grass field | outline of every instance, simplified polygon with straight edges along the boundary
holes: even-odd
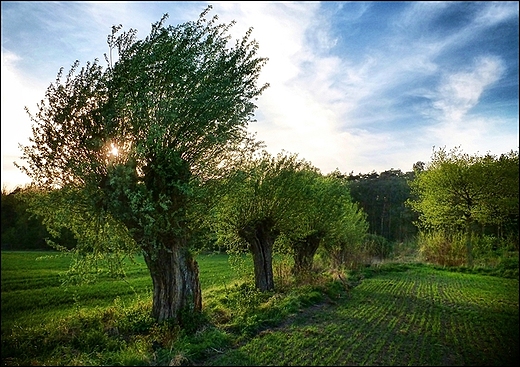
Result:
[[[177,328],[157,325],[149,318],[151,281],[142,259],[128,269],[128,282],[102,279],[96,284],[66,288],[60,287],[59,273],[67,268],[68,258],[36,259],[48,253],[18,252],[2,252],[2,364],[11,365],[265,365],[516,365],[519,357],[519,298],[518,279],[449,271],[421,264],[403,264],[383,266],[351,277],[354,286],[346,290],[337,283],[308,284],[297,287],[284,286],[277,292],[261,294],[248,285],[239,283],[239,275],[231,268],[226,255],[198,255],[205,317],[194,332],[187,333]]]

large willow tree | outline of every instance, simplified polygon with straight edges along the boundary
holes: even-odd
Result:
[[[143,255],[153,280],[153,316],[159,321],[174,319],[181,321],[183,312],[198,312],[202,306],[197,264],[188,249],[190,234],[190,214],[196,190],[215,170],[232,149],[248,138],[246,128],[256,108],[254,101],[268,85],[256,86],[259,74],[267,59],[257,56],[258,44],[250,39],[251,29],[230,48],[229,28],[234,24],[217,24],[217,15],[207,20],[209,6],[196,21],[173,26],[164,26],[165,16],[152,26],[150,34],[144,40],[137,40],[135,30],[121,32],[121,26],[114,26],[108,40],[110,52],[105,57],[108,66],[104,68],[95,60],[79,70],[77,61],[64,80],[60,71],[55,83],[51,84],[35,115],[31,115],[33,122],[33,136],[29,145],[22,147],[24,164],[21,168],[45,196],[31,202],[32,211],[42,216],[49,228],[69,227],[79,240],[75,253],[92,260],[92,254],[112,256],[117,253],[140,251]]]

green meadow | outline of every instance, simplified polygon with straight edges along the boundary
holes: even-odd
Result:
[[[519,296],[518,277],[507,278],[472,272],[455,271],[418,263],[402,264],[389,263],[351,273],[341,281],[318,275],[313,279],[297,283],[288,275],[287,263],[279,259],[275,263],[277,292],[258,292],[247,280],[251,265],[247,258],[232,263],[226,254],[197,255],[203,294],[203,314],[186,325],[157,324],[149,316],[151,305],[151,281],[142,258],[128,264],[126,280],[116,280],[101,276],[96,283],[65,287],[60,285],[63,272],[67,270],[70,258],[47,252],[4,252],[1,258],[2,365],[444,365],[516,365],[519,358]]]

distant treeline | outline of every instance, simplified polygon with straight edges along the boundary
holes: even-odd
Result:
[[[27,204],[16,195],[24,189],[17,188],[11,192],[2,189],[1,198],[1,248],[4,250],[49,250],[53,249],[45,242],[47,237],[63,247],[73,248],[76,242],[71,232],[64,230],[58,239],[51,236],[40,219],[36,217],[27,211]]]
[[[418,230],[414,223],[418,218],[418,214],[414,212],[405,203],[410,197],[410,187],[407,182],[413,179],[415,172],[408,172],[404,173],[400,170],[390,169],[379,174],[375,172],[355,175],[351,173],[344,178],[348,180],[351,194],[353,200],[359,203],[367,215],[367,220],[369,223],[369,232],[383,237],[392,242],[403,242],[409,240],[415,236]]]

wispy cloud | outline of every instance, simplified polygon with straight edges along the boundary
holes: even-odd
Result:
[[[476,23],[481,25],[486,28],[490,27],[508,20],[515,17],[518,17],[519,11],[520,6],[518,2],[514,1],[494,1],[490,2],[486,2],[486,6],[482,8],[475,20]]]
[[[215,11],[223,20],[240,19],[234,28],[238,38],[250,25],[254,28],[253,37],[259,41],[261,55],[270,59],[262,74],[262,82],[269,82],[271,86],[259,100],[258,121],[250,127],[273,153],[284,150],[298,153],[318,166],[326,173],[334,169],[360,172],[398,167],[408,171],[416,160],[425,160],[430,156],[432,146],[448,142],[442,133],[451,128],[447,121],[458,116],[462,128],[468,119],[467,112],[478,103],[482,94],[502,76],[505,65],[494,55],[478,56],[478,49],[473,68],[453,70],[453,66],[443,63],[442,57],[470,41],[497,22],[511,16],[511,7],[505,6],[480,8],[466,21],[453,28],[450,33],[429,32],[443,17],[444,12],[453,8],[450,2],[429,3],[412,3],[396,22],[389,21],[388,35],[363,46],[356,55],[338,54],[338,32],[331,27],[330,12],[345,10],[342,2],[327,14],[319,3],[281,3],[276,4],[261,2],[252,4],[226,2],[215,5]],[[370,15],[372,3],[362,3],[342,13],[345,22],[355,23]],[[493,128],[486,117],[472,117],[474,130],[485,131]],[[463,129],[449,136],[463,138],[458,144],[467,143],[469,139]],[[484,136],[472,133],[472,146],[483,145]],[[491,22],[483,22],[484,14],[496,14]]]
[[[437,91],[433,107],[441,111],[442,113],[441,119],[455,123],[460,122],[467,112],[479,102],[479,99],[486,88],[494,83],[502,76],[504,69],[503,64],[499,57],[489,56],[484,57],[479,57],[474,63],[469,70],[445,75]]]

